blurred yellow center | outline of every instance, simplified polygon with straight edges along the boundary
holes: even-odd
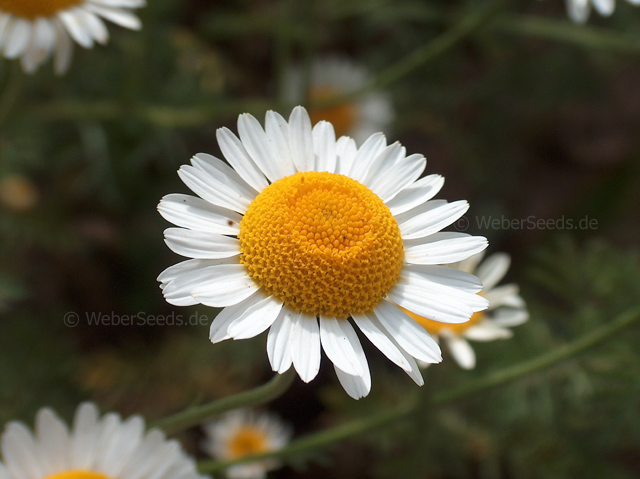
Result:
[[[342,175],[324,172],[307,172],[292,175],[275,182],[263,190],[250,205],[240,225],[239,241],[242,254],[240,260],[247,268],[248,274],[270,294],[281,300],[293,310],[345,319],[351,314],[371,311],[397,281],[403,261],[403,243],[398,225],[388,207],[371,190],[354,180]]]
[[[456,324],[447,323],[431,320],[420,316],[403,308],[400,308],[408,315],[417,322],[431,334],[438,335],[444,330],[445,330],[455,333],[456,335],[460,335],[471,326],[478,323],[484,316],[484,311],[474,313],[467,322]]]
[[[82,3],[85,0],[0,0],[0,10],[4,12],[28,19],[34,19],[38,17],[48,17],[52,16],[58,12]]]
[[[229,445],[229,453],[231,458],[237,458],[252,454],[256,454],[263,453],[268,451],[268,441],[264,432],[254,428],[248,427],[240,428],[231,439]]]
[[[84,470],[71,470],[54,474],[47,477],[44,479],[110,479],[109,477],[101,473],[92,471]]]
[[[324,120],[330,122],[334,127],[337,138],[346,135],[350,135],[356,120],[356,104],[352,102],[338,104],[324,108],[316,108],[309,111],[312,124],[316,124],[319,121]],[[312,102],[321,102],[334,97],[340,93],[338,90],[331,88],[316,88],[309,91],[309,97]]]

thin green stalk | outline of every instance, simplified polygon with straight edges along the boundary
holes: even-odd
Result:
[[[271,401],[284,393],[292,383],[295,377],[295,372],[293,368],[282,374],[277,374],[267,383],[254,389],[214,401],[204,405],[190,408],[150,424],[150,428],[159,428],[170,434],[199,424],[211,417],[233,409],[256,406]]]
[[[20,95],[25,82],[25,75],[18,64],[14,62],[9,71],[8,77],[6,81],[0,97],[0,129],[9,116],[12,108]]]
[[[636,308],[622,314],[612,321],[566,344],[535,358],[495,372],[456,388],[431,396],[428,406],[437,407],[447,403],[515,380],[545,369],[577,355],[601,343],[640,320],[640,308]],[[417,402],[412,400],[397,407],[367,418],[360,418],[326,430],[311,434],[291,442],[288,446],[276,451],[248,456],[232,461],[208,461],[198,464],[202,473],[210,473],[238,464],[258,461],[275,458],[283,458],[328,446],[339,441],[356,436],[406,416],[415,410]]]

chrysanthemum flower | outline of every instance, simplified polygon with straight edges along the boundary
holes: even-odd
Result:
[[[141,29],[140,20],[128,10],[146,5],[146,0],[0,0],[0,50],[5,58],[12,59],[20,57],[23,70],[28,73],[32,73],[54,53],[54,71],[60,75],[68,69],[72,54],[72,39],[85,48],[93,48],[94,42],[106,44],[109,37],[107,29],[102,19],[106,19],[123,27],[135,30]]]
[[[475,353],[468,341],[490,341],[512,337],[512,331],[508,328],[522,324],[528,320],[528,314],[524,301],[518,293],[518,286],[514,284],[496,286],[508,271],[510,264],[510,256],[504,253],[497,253],[491,256],[478,266],[484,254],[480,253],[452,266],[462,271],[475,274],[483,283],[484,288],[481,294],[490,301],[487,311],[475,313],[468,322],[459,324],[445,324],[425,318],[411,312],[407,313],[429,332],[437,338],[442,337],[457,363],[464,369],[474,369],[476,362]]]
[[[291,437],[291,429],[276,416],[264,413],[257,413],[247,410],[237,410],[225,414],[218,420],[208,422],[204,426],[206,437],[203,445],[205,452],[220,460],[234,460],[248,455],[265,453],[279,450],[287,444]],[[266,477],[266,472],[279,467],[280,463],[275,460],[268,460],[248,464],[244,464],[230,467],[227,471],[227,477],[235,479],[261,479]]]
[[[358,99],[322,108],[310,109],[309,114],[313,124],[323,120],[330,122],[333,126],[337,136],[347,135],[355,139],[357,143],[361,143],[374,133],[384,131],[393,118],[393,109],[390,98],[385,92],[376,91],[368,94],[361,95]],[[346,58],[334,57],[328,57],[315,60],[312,65],[309,81],[308,99],[313,102],[320,102],[356,90],[369,82],[370,76],[365,68]],[[304,75],[301,67],[294,67],[289,70],[286,81],[288,98],[293,104],[304,101]]]
[[[371,383],[367,360],[349,317],[387,357],[406,371],[420,385],[423,381],[414,358],[433,363],[441,361],[440,348],[427,332],[395,305],[439,321],[455,323],[466,322],[474,312],[485,309],[488,302],[476,294],[482,287],[476,277],[438,264],[460,261],[486,248],[486,238],[438,231],[460,218],[469,207],[465,201],[430,200],[444,184],[441,176],[433,175],[418,180],[427,162],[421,154],[408,155],[399,142],[387,146],[385,136],[374,133],[359,149],[351,138],[343,137],[336,141],[332,124],[320,121],[313,129],[305,108],[295,107],[288,123],[277,112],[266,113],[266,132],[255,118],[245,113],[238,120],[239,139],[225,127],[216,132],[222,153],[233,168],[213,156],[201,153],[192,158],[192,166],[182,166],[178,175],[200,198],[178,194],[165,196],[158,207],[162,216],[179,227],[165,230],[165,242],[175,252],[191,259],[166,269],[158,278],[166,300],[175,305],[203,304],[223,308],[211,325],[210,341],[251,338],[268,329],[267,350],[273,370],[283,373],[293,365],[303,381],[311,381],[319,371],[322,345],[347,393],[356,398],[368,395]]]
[[[615,0],[566,0],[567,11],[570,18],[577,23],[585,23],[590,16],[592,5],[601,16],[609,16],[615,11]],[[627,0],[627,2],[636,6],[640,5],[640,0]]]
[[[145,432],[145,422],[140,416],[134,416],[123,421],[118,414],[109,413],[100,418],[96,406],[91,403],[83,403],[77,409],[72,430],[50,409],[44,408],[39,411],[36,418],[35,435],[21,422],[12,422],[7,425],[1,439],[1,447],[4,464],[0,462],[0,478],[5,479],[201,479],[194,461],[183,452],[179,443],[174,440],[166,440],[164,433],[156,429]]]

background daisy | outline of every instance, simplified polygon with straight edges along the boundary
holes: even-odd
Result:
[[[57,74],[62,74],[68,69],[72,55],[72,39],[84,48],[92,48],[95,42],[106,45],[109,37],[108,31],[103,21],[105,19],[129,29],[137,30],[141,28],[140,20],[128,10],[143,7],[147,0],[0,0],[0,50],[6,59],[20,58],[23,69],[26,73],[32,73],[53,54],[54,58],[54,69]]]
[[[12,422],[7,424],[1,439],[3,461],[0,465],[0,477],[6,479],[200,479],[195,462],[184,453],[179,443],[174,440],[166,440],[164,433],[156,429],[145,431],[145,422],[140,416],[133,416],[123,421],[118,414],[109,413],[100,418],[97,407],[91,403],[83,403],[77,408],[72,429],[68,429],[66,424],[50,409],[44,407],[36,414],[35,435],[21,422]]]
[[[185,184],[201,198],[171,194],[160,201],[159,212],[180,228],[165,229],[165,242],[173,251],[191,259],[166,269],[158,278],[168,303],[183,306],[200,303],[214,307],[224,307],[211,325],[210,341],[251,338],[268,329],[267,351],[273,370],[283,373],[293,365],[305,383],[315,378],[320,368],[321,347],[332,362],[342,386],[354,399],[367,395],[372,385],[367,360],[349,317],[382,352],[421,385],[423,381],[414,358],[432,363],[441,361],[440,349],[428,333],[395,305],[442,322],[461,323],[487,306],[487,301],[476,294],[482,286],[475,276],[438,265],[463,260],[487,247],[486,238],[438,231],[459,219],[469,208],[465,201],[432,200],[444,182],[437,174],[419,179],[427,163],[422,155],[408,155],[399,143],[388,145],[383,134],[374,134],[358,149],[353,139],[344,136],[336,142],[332,124],[321,121],[313,128],[305,108],[295,107],[288,122],[277,113],[267,112],[265,131],[254,117],[245,113],[238,118],[239,139],[226,128],[218,129],[218,140],[224,156],[235,169],[213,156],[200,153],[178,171]]]
[[[460,366],[465,369],[473,369],[476,364],[476,354],[468,341],[491,341],[499,339],[509,339],[512,335],[512,331],[508,328],[522,324],[528,320],[528,314],[524,301],[518,293],[518,286],[514,284],[496,286],[508,271],[510,263],[510,256],[504,253],[497,253],[492,255],[479,265],[484,253],[480,253],[452,266],[462,271],[475,274],[483,283],[483,290],[481,294],[490,302],[487,310],[475,313],[468,322],[459,324],[446,324],[421,317],[410,312],[408,314],[413,318],[435,337],[441,337],[447,345],[453,357]]]
[[[221,460],[233,460],[249,455],[277,451],[289,443],[292,433],[291,428],[285,424],[275,415],[264,413],[260,413],[244,409],[229,412],[221,416],[218,420],[210,421],[203,426],[206,436],[202,448],[210,455]],[[238,479],[260,479],[266,477],[266,472],[279,467],[280,463],[276,459],[234,466],[226,470],[227,477]]]
[[[394,116],[391,100],[387,93],[378,91],[361,96],[357,99],[323,108],[309,109],[309,114],[313,124],[323,120],[330,122],[333,126],[337,136],[347,135],[354,138],[357,144],[362,143],[371,135],[377,132],[386,132]],[[371,78],[368,72],[364,67],[345,57],[334,57],[318,58],[312,63],[307,95],[310,101],[321,101],[353,91],[367,84]],[[305,92],[304,75],[301,67],[293,67],[287,72],[286,83],[286,91],[289,101],[294,104],[305,101]]]
[[[601,16],[610,16],[615,11],[615,0],[566,0],[567,11],[569,16],[574,22],[581,23],[585,23],[590,16],[592,5]],[[627,2],[636,6],[640,5],[640,0],[627,0]]]

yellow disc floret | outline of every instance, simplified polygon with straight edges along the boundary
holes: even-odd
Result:
[[[233,459],[252,454],[260,454],[268,451],[268,440],[264,432],[256,428],[250,427],[243,427],[236,431],[230,439],[228,446],[228,456]]]
[[[467,322],[454,324],[436,321],[422,317],[403,308],[401,308],[404,312],[417,322],[431,334],[436,335],[440,334],[444,329],[458,335],[460,335],[471,326],[482,320],[484,316],[484,311],[474,313]]]
[[[54,15],[58,12],[72,7],[83,2],[80,0],[0,0],[0,11],[24,18],[33,20],[39,17],[49,17]]]
[[[109,477],[101,473],[87,470],[71,470],[67,471],[56,473],[45,478],[46,479],[110,479]]]
[[[403,261],[403,243],[398,225],[390,210],[371,190],[354,180],[342,175],[324,172],[307,172],[295,174],[277,181],[263,190],[250,205],[240,225],[239,241],[242,254],[240,260],[247,268],[249,275],[270,294],[284,301],[293,310],[345,319],[351,314],[371,311],[397,281]]]

